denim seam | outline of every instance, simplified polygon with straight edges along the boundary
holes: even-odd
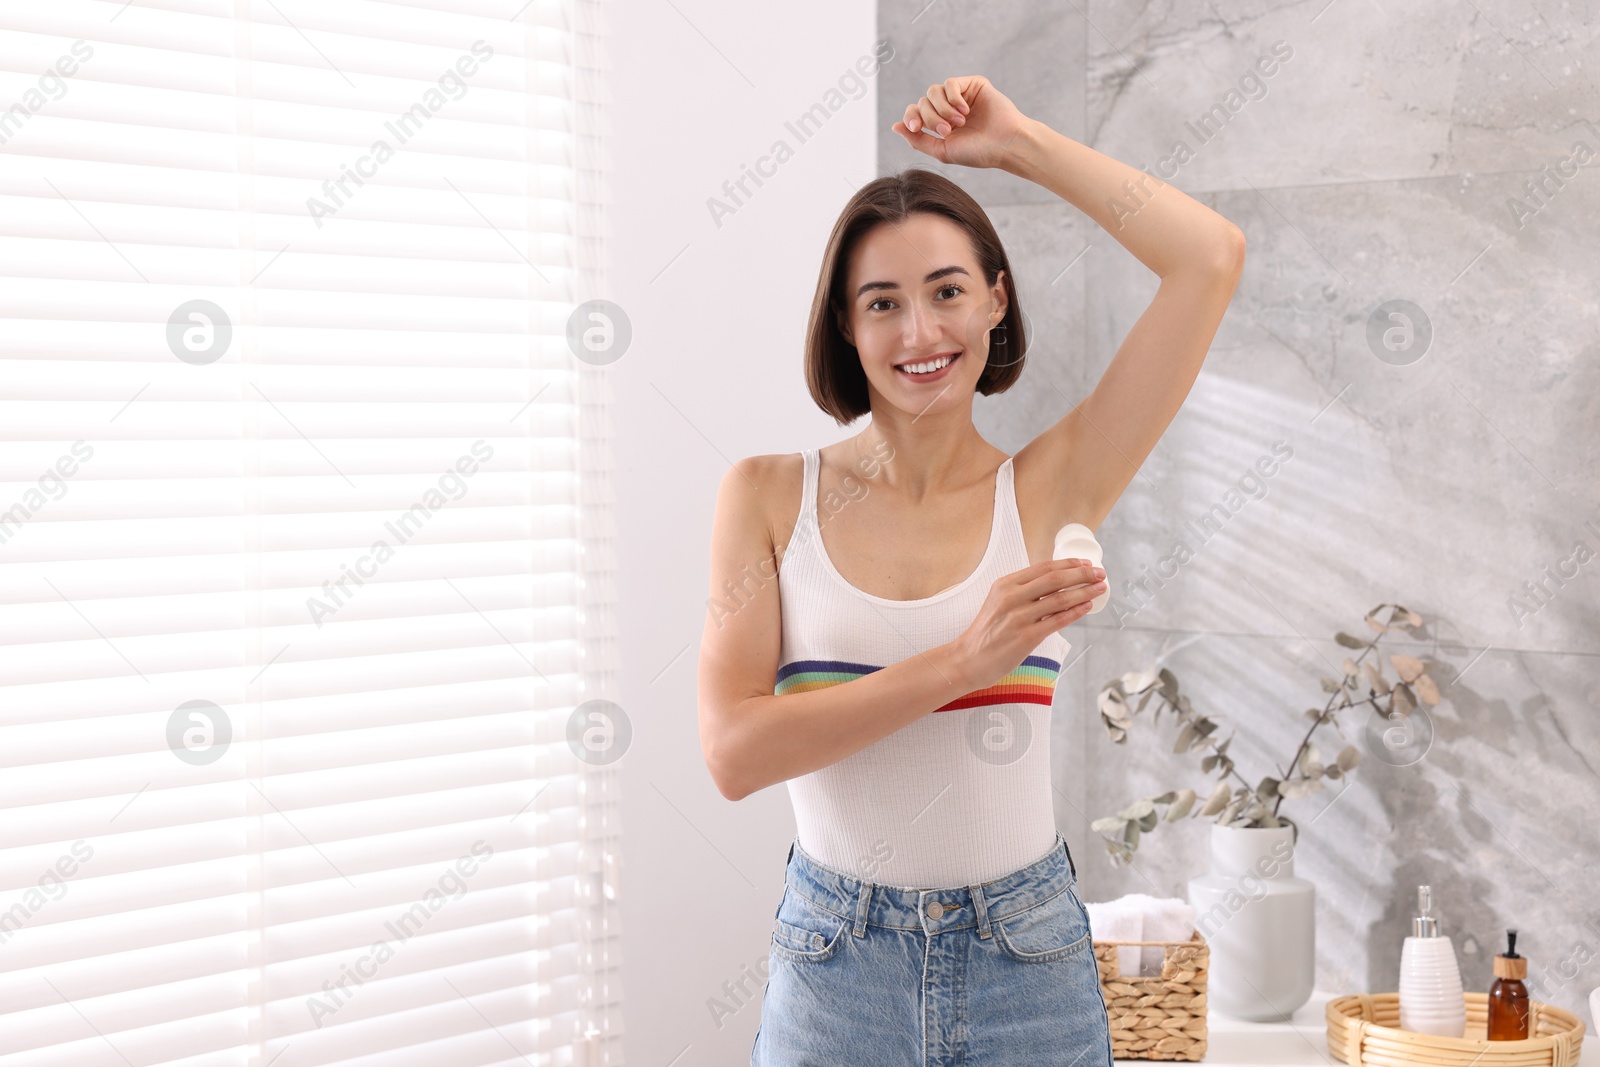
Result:
[[[1023,962],[1035,963],[1042,962],[1053,962],[1078,956],[1092,943],[1092,931],[1087,932],[1077,940],[1068,945],[1038,953],[1030,953],[1018,948],[1009,941],[1002,928],[998,941],[1004,951]]]
[[[858,900],[858,915],[854,917],[841,913],[801,892],[791,884],[789,888],[795,896],[828,915],[854,927],[874,926],[879,928],[892,930],[925,932],[925,928],[920,922],[914,925],[903,925],[892,923],[868,922]],[[1048,897],[1034,902],[1020,909],[1001,915],[990,914],[984,907],[988,925],[1006,921],[1055,900],[1072,887],[1067,886]],[[979,927],[979,921],[971,921],[956,925],[943,925],[935,932],[951,932]],[[858,931],[854,931],[859,937],[864,935]],[[975,891],[973,895],[976,902],[978,895]],[[865,883],[870,892],[871,883]],[[974,891],[981,887],[973,886]]]

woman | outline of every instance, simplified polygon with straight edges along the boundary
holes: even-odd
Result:
[[[1074,863],[1054,823],[1048,746],[1051,693],[1068,644],[1058,631],[1082,617],[1105,588],[1104,572],[1078,559],[1051,560],[1055,531],[1070,522],[1098,528],[1190,391],[1241,272],[1245,244],[1239,228],[1177,190],[1027,118],[983,76],[960,76],[932,86],[891,128],[916,149],[944,163],[1002,169],[1049,189],[1095,220],[1162,280],[1091,394],[1011,458],[985,441],[972,424],[973,395],[1005,391],[1022,373],[1025,339],[1007,258],[984,211],[953,183],[919,168],[868,183],[846,204],[826,250],[807,337],[807,379],[813,399],[842,424],[871,415],[859,434],[824,449],[741,459],[721,482],[714,525],[710,609],[701,650],[699,719],[705,759],[721,793],[733,800],[786,781],[798,821],[770,943],[768,979],[752,1065],[1111,1065],[1109,1031]]]

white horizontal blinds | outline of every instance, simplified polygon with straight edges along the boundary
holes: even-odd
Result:
[[[0,705],[0,1064],[569,1064],[594,1008],[589,941],[605,887],[580,873],[613,850],[601,789],[587,784],[566,742],[567,715],[609,677],[582,656],[598,625],[580,551],[603,412],[586,401],[564,339],[564,310],[585,288],[586,207],[571,4],[532,4],[513,21],[502,4],[143,0],[133,3],[0,4],[0,129]]]

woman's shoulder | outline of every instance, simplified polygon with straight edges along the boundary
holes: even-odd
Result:
[[[752,500],[769,532],[769,539],[778,558],[782,558],[790,537],[798,521],[803,478],[804,456],[799,452],[747,456],[735,462],[734,467],[749,489],[748,499]]]

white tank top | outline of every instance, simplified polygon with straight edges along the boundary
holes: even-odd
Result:
[[[825,865],[867,882],[909,888],[948,888],[986,882],[1047,856],[1056,843],[1050,765],[1050,712],[1056,679],[1070,644],[1052,631],[1015,670],[994,685],[971,692],[833,764],[787,781],[801,848]],[[775,694],[802,692],[847,682],[957,638],[970,626],[996,579],[1030,565],[1014,495],[1012,458],[998,468],[989,542],[979,567],[965,580],[928,598],[896,601],[867,593],[846,582],[825,552],[817,516],[819,453],[805,450],[801,511],[779,567],[782,636]]]

